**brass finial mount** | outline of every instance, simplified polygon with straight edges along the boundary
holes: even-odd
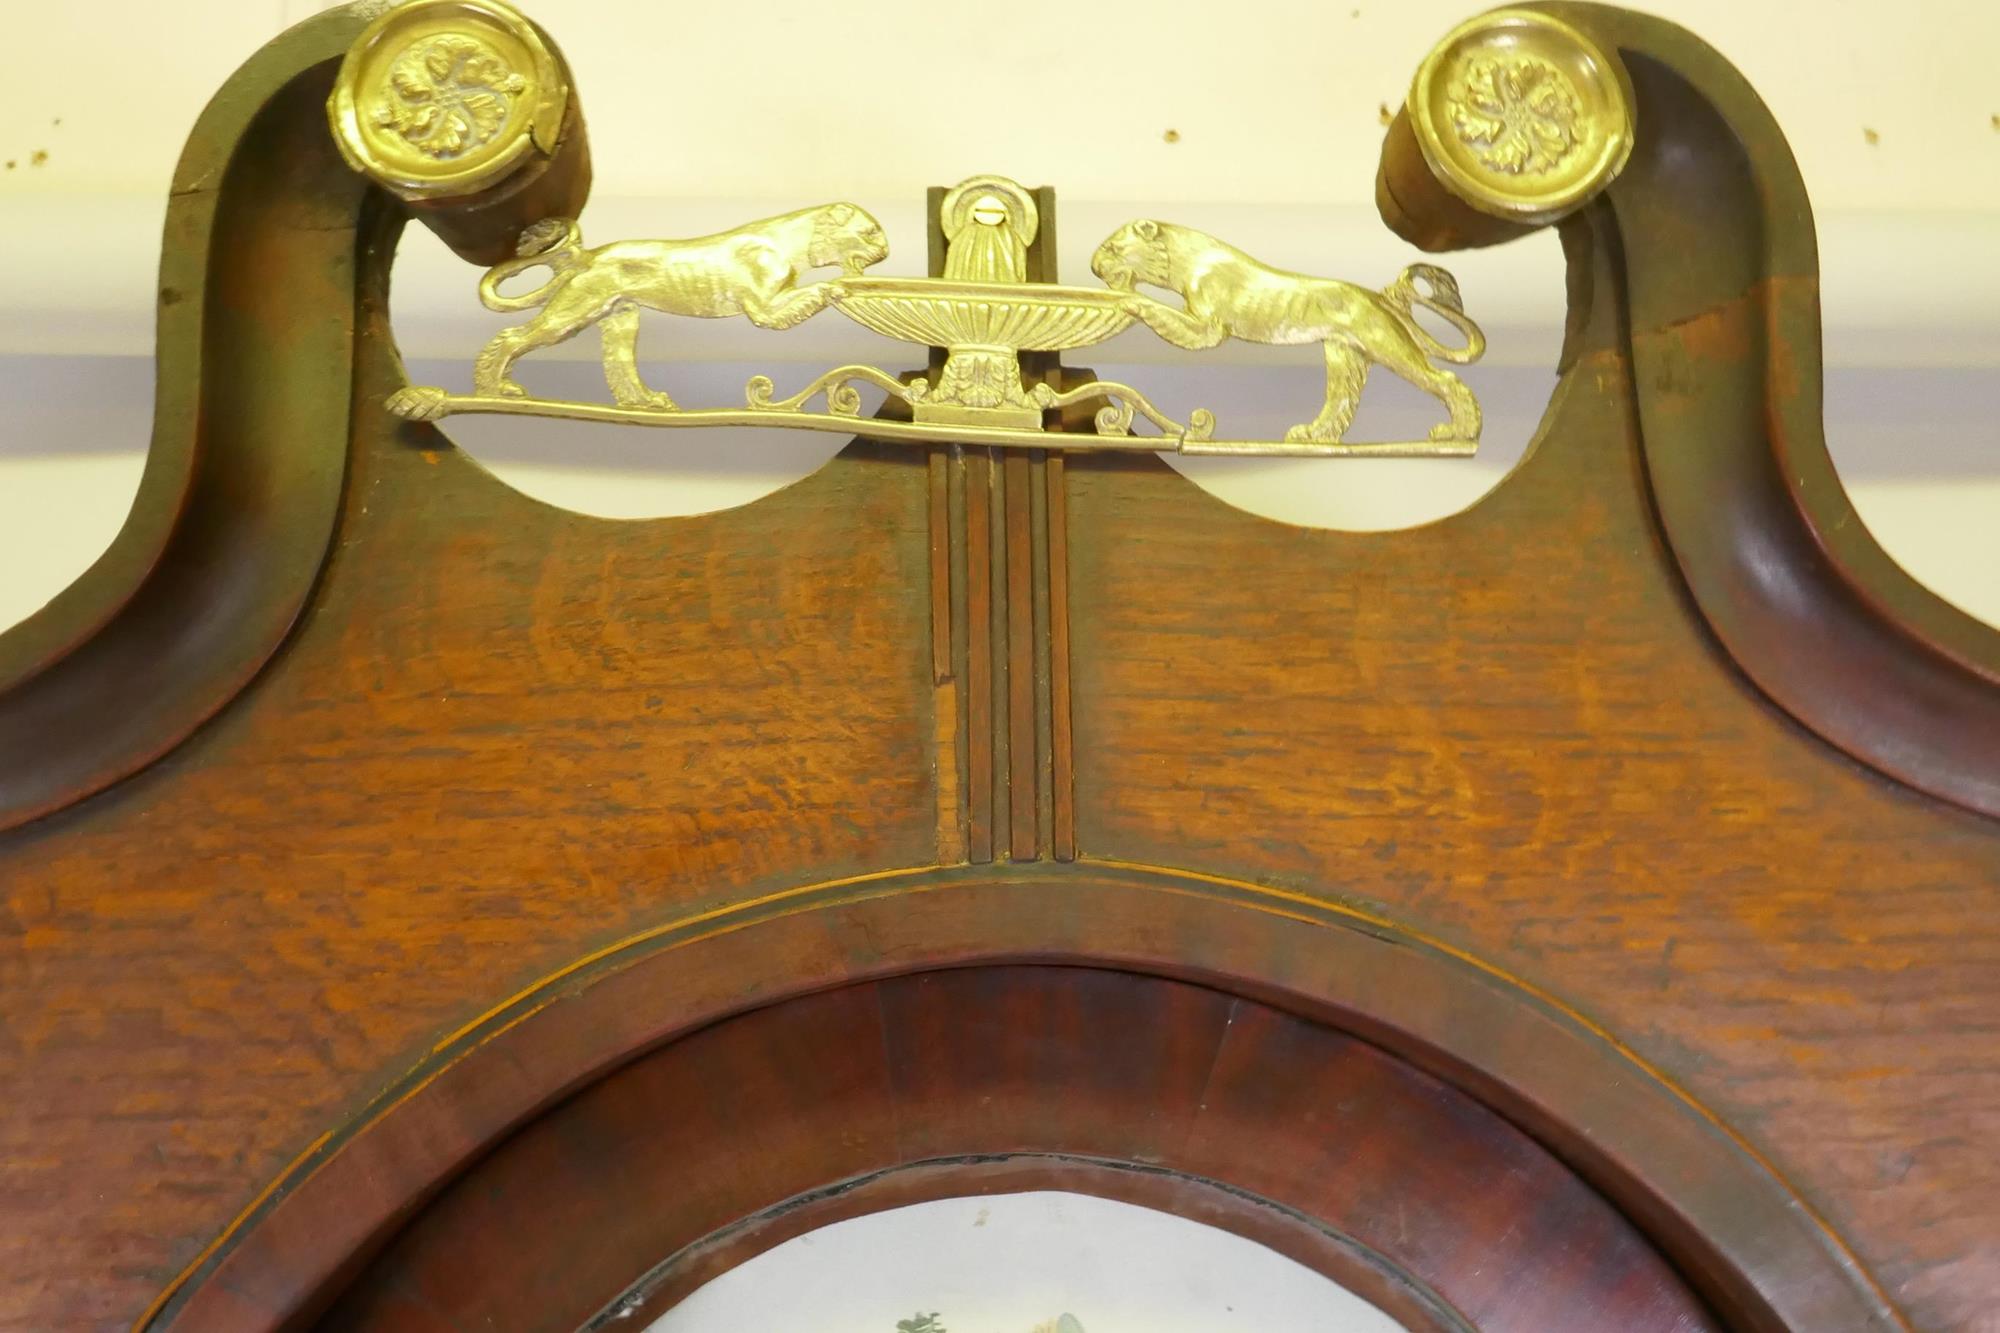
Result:
[[[1407,107],[1410,124],[1429,171],[1453,196],[1482,213],[1520,223],[1537,224],[1561,218],[1592,198],[1615,178],[1630,156],[1634,138],[1634,96],[1621,61],[1572,24],[1533,9],[1500,9],[1460,24],[1432,49],[1415,76]]]
[[[409,0],[378,15],[351,45],[339,69],[327,108],[335,142],[350,166],[404,201],[463,256],[488,265],[506,257],[522,227],[548,216],[575,216],[589,181],[587,148],[568,70],[557,47],[537,25],[500,0]]]

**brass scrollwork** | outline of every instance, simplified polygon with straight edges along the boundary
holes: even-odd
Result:
[[[480,299],[492,310],[536,313],[495,335],[475,358],[473,395],[415,386],[393,395],[389,408],[405,418],[428,420],[463,412],[519,413],[666,426],[781,425],[899,440],[1064,448],[1326,456],[1345,454],[1466,454],[1475,449],[1481,420],[1476,399],[1456,375],[1431,363],[1473,361],[1485,345],[1448,272],[1415,263],[1381,292],[1270,268],[1205,233],[1149,219],[1124,225],[1098,248],[1092,267],[1105,287],[1030,283],[1026,257],[1041,224],[1031,192],[999,176],[978,176],[947,193],[940,213],[948,244],[943,278],[878,277],[865,272],[889,255],[882,226],[857,204],[833,202],[689,240],[625,241],[587,248],[575,222],[557,218],[526,229],[512,258],[491,268],[479,282]],[[1177,421],[1129,385],[1094,381],[1062,391],[1023,377],[1021,352],[1072,350],[1101,343],[1138,322],[1184,349],[1208,348],[1230,338],[1273,345],[1316,344],[1324,350],[1327,386],[1319,413],[1279,441],[1215,439],[1215,415],[1202,408]],[[687,408],[641,379],[635,351],[641,310],[698,318],[745,317],[762,328],[787,329],[830,309],[884,336],[948,352],[935,378],[858,366],[836,367],[782,398],[768,375],[749,380],[743,408]],[[1425,441],[1358,444],[1344,441],[1369,367],[1380,365],[1439,397],[1450,415]],[[600,330],[610,404],[533,399],[510,376],[517,359],[593,328]],[[1050,429],[1048,413],[1089,401],[1098,403],[1089,434]],[[1414,320],[1415,306],[1425,306],[1459,330],[1464,345],[1447,348]],[[859,384],[878,388],[908,411],[861,421]],[[503,286],[535,270],[547,275],[525,293],[505,294]],[[1141,284],[1177,293],[1180,307],[1140,293]],[[838,270],[838,276],[808,281],[816,270]],[[1159,433],[1134,433],[1138,420]]]
[[[1097,248],[1092,266],[1103,287],[1030,282],[1030,257],[1045,224],[1032,192],[1002,175],[975,175],[942,195],[938,220],[947,246],[938,278],[876,276],[869,271],[890,254],[882,225],[858,204],[834,201],[702,237],[586,245],[576,213],[589,180],[566,66],[545,33],[502,0],[404,0],[372,20],[343,59],[327,109],[338,148],[355,169],[405,200],[460,253],[490,264],[477,289],[488,309],[523,315],[477,352],[470,395],[417,385],[393,393],[387,407],[404,418],[429,421],[459,413],[526,414],[662,426],[781,426],[907,441],[1076,449],[1295,455],[1459,455],[1475,451],[1482,419],[1473,393],[1447,366],[1477,360],[1485,345],[1449,272],[1414,263],[1382,290],[1275,269],[1203,232],[1148,218],[1123,225]],[[1537,175],[1535,199],[1567,186],[1604,120],[1588,97],[1592,56],[1560,23],[1506,10],[1497,18],[1535,39],[1510,45],[1474,28],[1412,96],[1425,126],[1455,125],[1451,147],[1487,177]],[[1176,420],[1131,385],[1025,377],[1021,354],[1068,352],[1101,344],[1138,324],[1181,349],[1210,349],[1226,340],[1322,348],[1326,381],[1318,412],[1276,440],[1217,438],[1215,413],[1199,408]],[[636,346],[643,311],[685,318],[743,318],[763,329],[788,330],[829,310],[884,337],[945,352],[934,372],[897,374],[864,364],[830,368],[788,393],[766,374],[748,379],[740,407],[685,406],[641,376]],[[1449,416],[1422,441],[1347,442],[1370,367],[1380,366],[1436,396]],[[538,399],[512,378],[517,361],[596,328],[610,402]],[[1416,321],[1418,307],[1452,325],[1462,342],[1447,346]],[[885,394],[887,411],[862,419],[862,385]],[[1142,286],[1175,294],[1178,305],[1141,292]]]

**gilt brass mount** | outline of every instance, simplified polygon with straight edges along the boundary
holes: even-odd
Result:
[[[1571,24],[1538,10],[1502,9],[1479,16],[1450,31],[1431,51],[1414,77],[1408,106],[1417,141],[1433,175],[1454,195],[1481,212],[1529,223],[1554,221],[1601,191],[1622,170],[1632,151],[1635,130],[1632,93],[1623,65]]]
[[[407,200],[465,197],[499,185],[530,156],[553,154],[570,98],[567,76],[559,56],[537,28],[506,5],[485,0],[422,0],[386,10],[359,36],[344,61],[328,108],[335,139],[348,164]]]
[[[1014,181],[991,175],[971,177],[943,197],[939,220],[948,245],[941,278],[871,276],[890,251],[881,224],[852,202],[806,208],[705,237],[586,245],[576,220],[554,216],[531,224],[478,284],[481,300],[492,310],[535,313],[494,336],[477,356],[471,395],[413,385],[389,398],[392,413],[424,422],[459,413],[506,413],[671,426],[781,426],[889,440],[1051,448],[1297,456],[1472,454],[1482,424],[1475,395],[1445,364],[1476,361],[1486,345],[1448,271],[1413,263],[1381,290],[1276,269],[1199,230],[1149,218],[1122,225],[1097,248],[1091,266],[1102,287],[1029,282],[1027,256],[1042,223],[1033,195]],[[351,165],[418,206],[495,181],[531,151],[550,153],[571,92],[539,29],[495,0],[411,0],[372,25],[343,66],[330,107],[333,129]],[[1133,386],[1097,380],[1062,388],[1023,376],[1021,352],[1065,352],[1099,344],[1137,323],[1184,350],[1210,349],[1226,340],[1322,348],[1326,383],[1318,411],[1277,440],[1218,438],[1214,413],[1201,408],[1175,420]],[[784,330],[829,310],[887,337],[946,352],[934,374],[849,365],[828,369],[782,397],[770,376],[751,377],[741,407],[687,407],[641,379],[635,348],[643,310],[690,318],[745,318],[761,328]],[[1423,441],[1346,441],[1370,367],[1383,367],[1438,399],[1447,416]],[[510,377],[517,359],[598,328],[610,403],[534,398]],[[1488,158],[1540,177],[1581,149],[1572,119],[1521,134],[1506,109],[1492,120]],[[1562,74],[1537,66],[1455,75],[1482,97],[1523,97],[1567,112]],[[1444,343],[1414,318],[1420,306],[1454,329],[1459,342]],[[862,384],[885,393],[883,413],[861,418]],[[1092,430],[1062,429],[1065,407],[1090,411]],[[528,291],[507,295],[501,286],[532,272],[547,275]],[[1172,293],[1178,304],[1148,296],[1142,287]]]

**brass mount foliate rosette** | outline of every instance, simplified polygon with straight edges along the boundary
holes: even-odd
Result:
[[[489,266],[477,289],[487,308],[521,316],[476,354],[471,394],[412,385],[389,397],[391,412],[421,422],[461,413],[523,414],[673,427],[780,426],[885,440],[1010,447],[1300,456],[1464,456],[1477,449],[1480,404],[1453,367],[1477,360],[1486,346],[1450,272],[1415,262],[1378,287],[1277,269],[1198,229],[1148,217],[1123,224],[1097,245],[1090,266],[1101,286],[1031,282],[1029,257],[1043,226],[1035,194],[1003,176],[973,176],[943,195],[937,221],[947,244],[940,278],[870,274],[891,252],[882,225],[859,203],[835,202],[798,209],[708,236],[586,244],[579,222],[581,129],[567,70],[547,35],[498,0],[412,0],[375,18],[345,57],[329,107],[332,129],[351,165],[402,199],[464,256]],[[1024,373],[1020,354],[1081,350],[1139,326],[1176,348],[1199,351],[1228,341],[1319,348],[1324,377],[1317,410],[1276,439],[1229,439],[1206,408],[1171,417],[1136,387],[1107,381],[1064,382]],[[832,316],[945,357],[929,374],[844,364],[809,378],[783,397],[771,376],[750,377],[739,406],[685,405],[641,375],[636,345],[643,311],[694,319],[739,318],[773,331]],[[1453,56],[1451,86],[1476,89],[1468,106],[1494,106],[1486,157],[1539,188],[1570,189],[1578,156],[1602,147],[1575,54],[1528,54],[1526,38],[1491,76]],[[1345,439],[1371,369],[1385,370],[1434,397],[1443,418],[1425,439],[1363,442]],[[532,397],[511,375],[520,358],[593,330],[600,336],[608,403]],[[882,393],[888,411],[863,419],[861,385]],[[1450,331],[1439,335],[1416,318],[1422,310]],[[1540,129],[1532,114],[1555,115],[1558,130]]]
[[[554,42],[535,24],[500,0],[413,0],[384,10],[355,40],[341,64],[327,108],[334,138],[348,165],[400,198],[464,258],[490,264],[511,256],[520,230],[542,218],[581,212],[590,178],[587,145],[567,66]]]
[[[1478,212],[1517,223],[1537,225],[1560,219],[1600,193],[1626,165],[1634,143],[1634,96],[1622,62],[1573,25],[1536,10],[1503,8],[1455,27],[1433,48],[1416,73],[1407,103],[1407,122],[1431,176],[1454,197]]]

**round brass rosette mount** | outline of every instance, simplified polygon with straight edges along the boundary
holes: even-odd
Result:
[[[1529,224],[1553,221],[1585,203],[1613,180],[1628,160],[1634,140],[1633,94],[1622,63],[1569,23],[1537,11],[1503,8],[1459,25],[1434,47],[1417,72],[1408,101],[1409,118],[1424,160],[1447,191],[1481,213]]]
[[[556,48],[532,22],[499,0],[412,0],[381,13],[361,34],[343,59],[328,106],[334,137],[350,166],[410,202],[465,198],[497,187],[525,166],[543,164],[554,154],[572,96],[566,69]]]

